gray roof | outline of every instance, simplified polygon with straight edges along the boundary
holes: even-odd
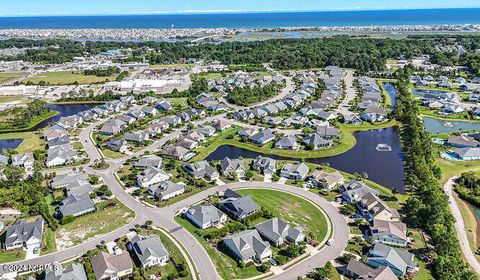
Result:
[[[105,275],[108,277],[117,275],[116,273],[128,270],[134,268],[130,257],[128,253],[124,253],[119,255],[109,254],[104,252],[100,252],[99,254],[91,258],[91,262],[92,266],[96,279],[101,279]],[[112,275],[108,274],[107,271],[112,271],[115,273]]]
[[[60,175],[58,175],[52,180],[51,185],[53,188],[67,185],[73,182],[74,181],[87,181],[88,179],[88,175],[84,173],[80,172],[70,172]]]
[[[221,208],[235,216],[237,218],[243,218],[260,209],[260,208],[253,200],[250,196],[244,196],[237,198],[228,198],[220,202],[219,204]]]
[[[142,264],[149,259],[148,258],[152,256],[158,258],[162,258],[164,257],[169,258],[169,254],[165,248],[161,240],[158,235],[153,235],[146,237],[141,237],[137,235],[132,240],[133,247],[133,251]]]
[[[167,180],[168,181],[162,181],[153,185],[149,187],[149,190],[154,193],[156,197],[162,197],[167,195],[173,193],[177,192],[181,190],[184,190],[184,186],[180,184],[175,183],[171,181]]]
[[[212,205],[196,205],[191,207],[186,211],[198,221],[203,224],[206,224],[211,222],[220,220],[220,216],[221,218],[225,214],[220,210]]]
[[[187,163],[184,167],[185,170],[191,175],[195,177],[202,177],[206,176],[207,177],[218,176],[218,172],[206,161],[198,161],[200,162],[191,163]]]
[[[307,175],[309,171],[309,169],[307,165],[303,163],[295,164],[287,163],[286,162],[282,168],[282,172],[286,172],[289,174],[297,174],[303,177]]]
[[[49,265],[45,271],[45,275],[44,279],[47,280],[87,280],[87,278],[83,265],[78,263],[74,263],[69,265],[64,269],[61,264],[56,263],[56,264]],[[55,266],[55,269],[52,267]]]
[[[152,154],[150,155],[146,155],[137,160],[134,165],[135,168],[146,168],[150,166],[157,167],[157,168],[161,167],[162,162],[162,158],[156,155]]]
[[[34,222],[29,223],[24,220],[20,220],[15,223],[8,228],[5,237],[5,245],[10,246],[18,242],[26,242],[32,238],[36,238],[42,240],[44,221],[42,217],[38,217]]]
[[[264,157],[259,155],[259,156],[256,157],[253,163],[253,167],[258,170],[262,170],[262,171],[266,169],[271,169],[273,172],[276,168],[276,160],[269,157]]]
[[[82,195],[68,195],[61,203],[59,207],[59,212],[63,217],[70,216],[77,216],[85,213],[90,212],[95,210],[95,205],[87,193]]]
[[[220,161],[220,165],[221,169],[224,174],[232,173],[233,172],[244,171],[244,165],[243,160],[239,159],[231,159],[227,157]]]
[[[255,227],[261,235],[272,242],[276,243],[280,241],[280,239],[286,240],[288,237],[292,240],[296,240],[296,238],[303,232],[299,229],[290,227],[288,223],[275,217],[262,223],[256,225]]]
[[[466,148],[462,148],[454,149],[454,151],[453,152],[458,155],[462,158],[467,157],[480,158],[480,148],[474,148],[468,147]]]
[[[303,138],[303,142],[308,145],[313,145],[314,147],[329,146],[333,145],[333,144],[332,140],[328,140],[323,138],[323,137],[316,133],[312,133],[307,135]]]
[[[275,143],[275,147],[278,148],[293,148],[297,143],[296,144],[296,139],[295,137],[290,135],[291,136],[285,136],[281,138]]]
[[[255,255],[259,255],[267,249],[270,250],[270,245],[262,240],[259,234],[256,230],[246,230],[233,235],[229,236],[224,239],[224,243],[229,244],[236,247],[242,258],[243,259],[248,259],[254,257]]]
[[[67,195],[73,194],[74,195],[81,195],[91,193],[94,189],[92,185],[87,181],[72,181],[72,182],[68,184],[65,188],[67,193]]]
[[[274,136],[273,132],[269,129],[265,129],[265,130],[259,132],[251,136],[250,135],[250,140],[256,142],[264,141],[269,139],[273,139],[274,137]]]
[[[408,268],[416,267],[416,264],[414,260],[414,255],[408,252],[407,250],[399,248],[391,247],[387,245],[380,243],[375,243],[369,252],[369,260],[385,260],[394,266],[405,274]]]

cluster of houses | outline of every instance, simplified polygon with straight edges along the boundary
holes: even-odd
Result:
[[[374,241],[373,245],[368,252],[366,264],[352,259],[347,267],[347,274],[355,276],[365,275],[365,273],[380,273],[386,267],[390,268],[393,273],[399,277],[405,277],[406,275],[415,274],[418,268],[414,259],[414,255],[404,249],[409,243],[410,239],[407,234],[407,225],[400,221],[400,216],[397,210],[389,207],[384,201],[380,199],[377,192],[369,187],[363,182],[352,179],[348,182],[342,184],[340,188],[342,192],[341,198],[344,203],[352,203],[356,205],[360,214],[369,224],[369,234]]]
[[[11,156],[11,165],[14,167],[19,168],[23,168],[24,170],[24,176],[27,177],[33,174],[34,173],[35,161],[33,153],[29,152],[24,152],[26,153],[15,154]],[[2,179],[3,177],[3,171],[6,165],[7,166],[10,162],[10,157],[6,155],[0,154],[0,175]]]
[[[375,79],[368,77],[363,76],[358,78],[358,83],[360,88],[361,94],[361,101],[357,103],[357,108],[362,111],[361,115],[361,119],[370,122],[381,122],[386,120],[387,114],[387,110],[383,107],[382,102],[383,99],[381,90]]]
[[[270,243],[276,246],[280,246],[287,242],[294,244],[304,241],[305,237],[301,228],[293,226],[278,218],[274,217],[264,222],[257,224],[254,229],[247,230],[228,236],[223,239],[223,245],[227,247],[238,259],[245,262],[256,261],[262,261],[272,257],[272,251]],[[187,209],[184,216],[192,222],[197,227],[203,229],[214,227],[220,228],[224,226],[228,219],[227,215],[236,220],[242,220],[259,211],[260,207],[256,204],[250,196],[243,196],[229,189],[224,194],[224,199],[218,203],[218,208],[210,204],[204,205],[195,205]]]
[[[72,164],[78,160],[79,158],[75,149],[74,149],[67,131],[62,125],[58,123],[50,127],[45,130],[43,136],[47,143],[47,158],[45,164],[48,167],[52,167],[62,165]]]
[[[137,187],[147,189],[147,194],[160,201],[167,200],[185,192],[185,184],[181,183],[177,183],[170,181],[171,174],[166,173],[162,168],[162,158],[153,154],[149,154],[141,157],[134,164],[134,168],[142,171],[137,176],[136,183]]]
[[[280,76],[262,76],[257,73],[253,72],[245,72],[240,70],[233,73],[229,75],[224,78],[220,78],[215,80],[208,80],[207,83],[209,87],[212,87],[212,91],[222,93],[226,93],[231,91],[236,88],[247,88],[264,87],[271,84],[278,86],[284,83],[284,79]]]
[[[57,175],[50,183],[50,189],[55,190],[63,189],[66,197],[60,202],[56,216],[57,218],[62,219],[69,216],[76,217],[81,216],[97,210],[95,204],[90,197],[90,193],[94,192],[94,186],[89,182],[87,173],[77,172],[70,172],[61,175]]]
[[[210,137],[214,135],[218,132],[225,130],[232,127],[230,122],[223,119],[219,119],[209,124],[201,125],[187,132],[179,138],[177,140],[175,143],[165,146],[162,150],[162,155],[173,158],[177,160],[184,161],[188,160],[194,156],[193,150],[200,146],[201,143],[206,141]]]
[[[427,76],[422,77],[418,75],[415,75],[411,77],[412,82],[414,82],[415,86],[421,87],[425,87],[434,84],[441,88],[452,88],[454,84],[458,85],[460,90],[465,91],[473,91],[479,88],[476,84],[480,84],[480,77],[473,77],[469,82],[466,78],[462,77],[457,77],[453,79],[453,83],[449,81],[449,77],[445,76],[440,76],[436,79],[430,75],[425,75]]]
[[[440,110],[440,113],[445,115],[452,114],[456,114],[465,112],[466,108],[465,104],[462,103],[460,96],[456,93],[451,92],[433,91],[422,92],[421,100],[423,105],[424,106],[431,109],[435,109]]]
[[[471,160],[480,160],[480,133],[476,132],[477,133],[464,133],[460,135],[452,135],[448,137],[448,139],[443,143],[454,148],[449,151],[449,154],[454,156],[457,159],[468,161]]]
[[[134,264],[128,252],[124,252],[117,245],[112,248],[109,248],[108,252],[100,252],[89,260],[96,280],[117,279],[126,278],[133,274]],[[170,255],[158,235],[142,236],[134,233],[127,235],[128,240],[127,248],[136,259],[140,267],[145,269],[164,266],[169,263]],[[88,280],[83,264],[79,263],[73,263],[64,268],[59,264],[52,266],[48,266],[42,275],[45,280],[57,280],[61,279],[84,280]]]

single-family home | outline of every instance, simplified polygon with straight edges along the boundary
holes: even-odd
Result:
[[[29,249],[34,248],[40,248],[42,244],[42,241],[44,229],[44,221],[42,217],[38,217],[34,222],[28,222],[24,220],[20,220],[16,222],[8,228],[5,234],[5,239],[4,244],[6,250],[11,250],[19,248]]]
[[[373,268],[362,262],[355,259],[351,259],[345,269],[346,275],[353,279],[367,280],[395,280],[399,278],[395,275],[389,267],[383,267]]]
[[[275,135],[273,133],[270,129],[265,129],[251,136],[250,135],[249,141],[253,142],[254,143],[262,145],[267,143],[275,139]]]
[[[280,149],[297,150],[299,149],[299,145],[296,140],[295,136],[291,135],[287,136],[282,137],[275,142],[275,148]]]
[[[171,157],[175,159],[180,160],[182,161],[187,159],[187,155],[189,152],[189,150],[179,146],[173,145],[168,145],[162,150],[162,154],[166,156]]]
[[[83,265],[79,263],[72,263],[68,265],[65,269],[61,264],[57,263],[53,263],[52,265],[47,265],[45,270],[43,274],[43,279],[46,280],[87,280],[87,276]]]
[[[169,179],[170,175],[166,173],[161,169],[156,167],[150,166],[143,170],[137,177],[137,185],[140,187],[148,188],[149,186]]]
[[[195,225],[199,228],[204,229],[215,227],[220,228],[218,227],[223,227],[227,220],[227,215],[217,208],[212,205],[195,205],[188,208],[184,215]]]
[[[272,251],[269,244],[267,242],[263,241],[259,234],[256,230],[246,230],[233,235],[227,237],[223,240],[223,244],[230,249],[233,254],[240,259],[245,262],[255,261],[253,260],[262,261],[267,259],[272,256]]]
[[[162,164],[162,158],[156,155],[152,154],[147,154],[149,155],[145,155],[140,158],[134,163],[134,167],[137,168],[142,169],[150,167],[161,168]]]
[[[121,153],[125,153],[128,151],[129,147],[127,140],[121,139],[110,138],[105,144],[105,147],[113,151],[119,152]]]
[[[259,155],[255,159],[253,163],[253,168],[258,171],[259,171],[265,175],[270,175],[270,176],[274,174],[276,170],[276,160],[273,159],[268,157],[264,157]]]
[[[176,196],[184,193],[185,191],[184,185],[172,182],[172,181],[167,180],[165,181],[161,181],[157,183],[153,184],[148,187],[148,193],[152,195],[158,200],[162,201],[167,200]]]
[[[184,170],[192,176],[197,179],[200,178],[205,178],[211,181],[219,178],[219,174],[216,169],[211,166],[207,161],[197,161],[199,162],[185,164],[184,169]]]
[[[96,210],[95,204],[93,202],[90,198],[88,194],[84,194],[80,195],[68,195],[60,204],[58,211],[58,216],[60,219],[69,216],[77,217],[94,211]]]
[[[289,163],[285,163],[281,170],[281,176],[288,179],[300,181],[305,179],[308,174],[309,170],[308,166],[306,164],[302,163],[295,164]]]
[[[405,223],[398,221],[387,221],[379,219],[374,219],[370,226],[370,232],[374,240],[382,243],[397,246],[406,247],[409,241],[409,237],[407,235],[407,227]]]
[[[344,178],[342,174],[340,172],[336,171],[332,173],[328,173],[322,170],[318,169],[316,169],[309,178],[309,181],[312,186],[319,187],[329,191],[334,189],[343,184],[344,182]]]
[[[149,268],[159,266],[164,266],[168,264],[169,258],[169,254],[166,249],[158,235],[153,235],[145,237],[137,235],[131,239],[131,247],[133,252],[137,258],[143,268]]]
[[[352,179],[348,182],[342,185],[341,189],[342,193],[342,200],[346,203],[351,203],[359,201],[363,196],[369,193],[374,193],[372,194],[378,195],[378,193],[374,190],[366,185],[364,182]]]
[[[113,280],[117,280],[125,277],[133,273],[133,265],[130,257],[128,253],[117,254],[112,254],[101,252],[99,254],[91,258],[90,260],[92,267],[96,280],[102,280],[106,279]]]
[[[223,200],[219,202],[219,206],[224,212],[228,214],[235,219],[240,220],[244,219],[250,215],[260,210],[260,208],[253,200],[250,196],[241,196],[239,197],[230,197]]]
[[[302,230],[303,229],[292,227],[286,222],[275,217],[266,221],[256,225],[255,228],[260,234],[264,238],[272,243],[276,246],[280,246],[287,241],[291,243],[297,244],[300,242],[304,241],[305,237]]]
[[[231,159],[227,157],[220,161],[220,166],[222,175],[229,175],[235,173],[239,176],[237,177],[243,177],[245,173],[245,169],[244,164],[242,159]]]
[[[371,249],[368,254],[368,259],[367,264],[370,266],[375,268],[388,266],[392,270],[395,275],[404,277],[408,273],[414,273],[417,267],[416,263],[414,259],[414,255],[405,250],[405,249],[393,247],[380,243],[375,243]]]

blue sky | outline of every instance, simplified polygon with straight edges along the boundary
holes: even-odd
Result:
[[[441,8],[463,8],[480,7],[480,0],[433,0],[339,0],[335,1],[327,0],[223,0],[98,0],[0,0],[0,16],[24,16],[47,15],[97,15],[120,14],[151,14],[174,13],[203,13],[236,12],[275,11],[310,11],[355,10],[410,9]]]

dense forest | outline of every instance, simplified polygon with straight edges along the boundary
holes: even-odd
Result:
[[[251,106],[251,105],[262,101],[267,99],[271,97],[277,93],[276,87],[270,84],[264,87],[257,86],[253,87],[245,87],[241,88],[239,87],[235,88],[230,92],[228,94],[227,98],[231,103],[243,106]]]
[[[404,209],[409,227],[422,228],[431,236],[436,251],[431,256],[433,260],[433,270],[437,279],[453,280],[458,279],[477,279],[476,275],[471,271],[461,257],[461,252],[454,228],[454,219],[448,208],[448,200],[438,182],[441,173],[439,168],[435,165],[430,138],[419,117],[418,107],[408,87],[409,76],[413,73],[407,68],[397,72],[398,81],[397,86],[397,100],[395,114],[396,118],[402,123],[401,137],[403,145],[406,184],[412,189],[413,195],[407,201]]]
[[[460,177],[456,181],[455,190],[461,198],[478,207],[480,207],[480,175],[473,172],[465,172],[467,173],[462,173]]]
[[[119,74],[120,73],[120,69],[117,67],[110,66],[105,69],[91,69],[85,70],[83,71],[85,75],[94,75],[100,77],[107,77],[115,74]]]
[[[416,37],[400,39],[357,37],[338,36],[337,37],[308,39],[282,39],[265,41],[243,42],[225,42],[218,44],[195,44],[184,42],[171,43],[163,42],[76,42],[64,40],[45,40],[37,41],[16,39],[0,41],[0,48],[17,47],[43,47],[39,49],[30,49],[24,54],[0,58],[6,60],[21,60],[40,63],[61,63],[70,61],[76,56],[83,56],[89,54],[98,54],[109,49],[126,48],[134,49],[130,58],[133,61],[140,61],[145,57],[151,64],[160,64],[184,62],[191,59],[219,60],[226,64],[233,65],[270,63],[277,69],[292,69],[322,67],[329,65],[354,68],[361,72],[385,70],[385,60],[391,58],[396,58],[401,56],[408,58],[420,54],[427,54],[431,55],[433,62],[443,65],[451,65],[460,63],[469,67],[473,73],[479,73],[480,54],[474,51],[480,48],[480,37],[459,36],[455,37],[438,36],[430,37]],[[468,52],[460,55],[453,51],[442,51],[435,49],[435,46],[451,45],[460,43]],[[147,47],[155,51],[149,53],[141,51]]]
[[[19,107],[19,106],[7,109],[1,112],[0,113],[0,119],[1,117],[0,125],[0,129],[20,129],[25,128],[31,125],[32,121],[37,120],[39,116],[44,116],[49,110],[46,102],[38,99],[36,99],[31,102],[25,107]]]

